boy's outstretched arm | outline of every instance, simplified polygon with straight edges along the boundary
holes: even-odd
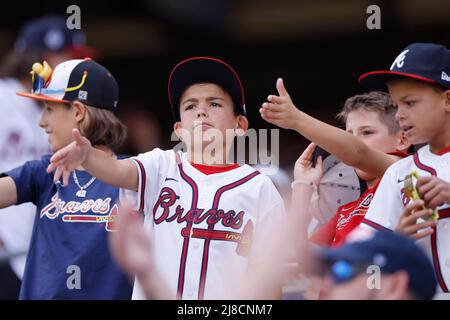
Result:
[[[78,129],[72,129],[74,141],[65,147],[57,151],[50,159],[50,164],[47,169],[48,173],[55,171],[54,180],[55,184],[63,176],[63,185],[67,186],[70,174],[73,171],[78,167],[81,166],[91,174],[104,182],[113,186],[136,191],[138,190],[138,172],[136,167],[132,160],[119,160],[115,159],[106,153],[91,146],[90,141],[81,135]]]
[[[4,178],[0,178],[0,208],[3,208],[8,207],[17,203],[17,193],[16,186],[14,180],[10,177],[2,177]]]
[[[268,102],[263,103],[260,113],[263,119],[282,128],[295,130],[306,138],[312,141],[348,165],[357,168],[377,177],[382,177],[386,169],[397,160],[397,157],[376,150],[369,147],[356,137],[345,131],[314,118],[298,109],[293,103],[284,85],[283,81],[280,77],[275,84],[279,95],[272,95],[268,96]]]

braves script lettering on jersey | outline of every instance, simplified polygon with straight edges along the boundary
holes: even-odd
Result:
[[[284,213],[283,201],[270,179],[246,164],[225,172],[206,175],[190,164],[185,153],[156,149],[134,158],[139,172],[140,187],[137,193],[121,189],[123,199],[133,201],[134,207],[145,212],[145,225],[152,234],[155,248],[155,261],[166,282],[173,291],[173,296],[184,299],[217,299],[229,297],[237,289],[245,274],[250,256],[265,249],[258,246],[259,239],[270,239],[271,231],[282,218]],[[137,282],[132,298],[139,299],[144,297],[142,290]]]
[[[361,226],[370,226],[376,229],[384,231],[394,230],[398,223],[405,205],[410,201],[403,191],[405,177],[414,170],[418,172],[420,176],[428,176],[433,175],[437,176],[446,182],[450,182],[450,150],[446,150],[440,154],[434,154],[430,151],[429,146],[424,146],[418,152],[413,155],[394,163],[386,172],[380,183],[377,191],[364,220]],[[449,230],[450,204],[445,204],[438,208],[440,216],[432,236],[417,240],[417,242],[425,251],[428,254],[434,265],[436,275],[441,292],[449,293],[448,287],[450,283],[450,234]]]
[[[346,204],[338,208],[337,212],[327,224],[320,228],[311,236],[310,240],[316,244],[321,245],[335,247],[341,246],[345,241],[347,235],[357,227],[358,227],[366,214],[378,186],[378,182],[373,188],[366,190],[360,198],[352,202]]]
[[[18,203],[30,202],[36,205],[37,209],[34,222],[34,226],[20,294],[20,299],[130,299],[132,289],[127,277],[121,272],[109,254],[107,234],[114,229],[114,218],[117,214],[117,208],[116,201],[119,195],[119,190],[98,180],[93,183],[87,190],[86,198],[80,198],[75,195],[78,189],[72,178],[67,187],[53,184],[53,174],[47,174],[46,169],[49,164],[50,156],[45,156],[40,160],[30,161],[21,166],[6,173],[14,180],[17,189]],[[68,288],[67,279],[71,275],[67,273],[68,266],[78,266],[80,271],[81,285],[79,289]],[[81,182],[88,181],[93,177],[84,171],[77,171],[77,175]]]

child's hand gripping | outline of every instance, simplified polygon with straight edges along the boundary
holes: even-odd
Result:
[[[423,180],[416,171],[414,171],[409,174],[404,182],[404,193],[414,201],[418,201],[422,199],[419,193],[418,186],[419,185],[420,187],[420,181]],[[439,219],[439,215],[438,211],[434,205],[434,209],[428,220],[432,221],[436,221]],[[422,204],[422,209],[426,210],[425,201],[423,205]],[[413,179],[415,178],[418,182],[414,183]]]
[[[432,228],[436,226],[436,222],[439,218],[439,214],[436,208],[434,210],[426,207],[425,202],[420,195],[418,188],[419,182],[422,179],[415,170],[405,178],[403,191],[411,200],[404,209],[396,229],[397,232],[405,234],[416,240],[432,235],[434,231]],[[414,183],[413,179],[417,179],[417,183]],[[422,223],[417,221],[422,218]]]

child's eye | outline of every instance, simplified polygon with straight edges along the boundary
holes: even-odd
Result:
[[[405,104],[410,107],[414,106],[416,103],[416,101],[405,101]]]
[[[194,105],[187,105],[189,106],[185,107],[185,110],[190,110],[194,108]]]
[[[364,131],[361,133],[365,136],[373,134],[373,132],[371,131]]]
[[[215,107],[223,107],[219,104],[214,102],[210,104],[212,105],[210,106]]]

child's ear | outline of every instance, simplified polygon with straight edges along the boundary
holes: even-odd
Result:
[[[183,141],[182,128],[181,122],[180,121],[176,121],[178,122],[175,122],[173,127],[174,129],[174,131],[178,138],[182,141]]]
[[[402,300],[409,295],[409,276],[407,272],[403,270],[400,270],[388,276],[388,281],[384,281],[382,284],[384,287],[384,292],[387,294],[383,296],[383,300]]]
[[[237,115],[237,121],[235,131],[236,135],[241,136],[242,136],[247,132],[249,125],[248,119],[244,116],[243,115],[239,115],[238,117]]]
[[[408,140],[406,135],[403,130],[400,130],[398,139],[397,144],[397,150],[407,152],[411,145]]]
[[[450,112],[450,90],[447,90],[443,92],[445,103],[445,107],[446,111]]]
[[[74,101],[73,103],[72,101],[71,107],[72,107],[75,114],[75,120],[78,122],[80,122],[85,118],[86,114],[86,106],[82,103],[78,101]]]

